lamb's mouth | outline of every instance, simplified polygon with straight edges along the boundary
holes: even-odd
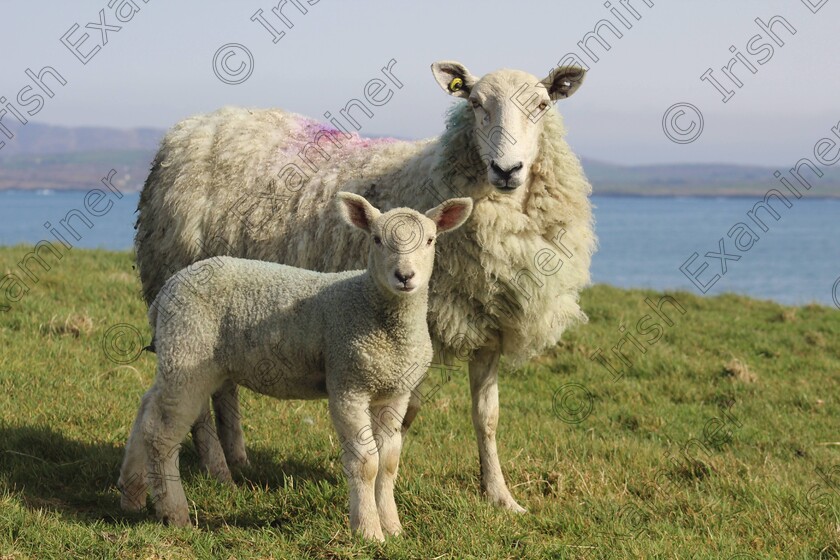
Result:
[[[415,286],[411,286],[399,285],[401,286],[397,286],[397,290],[404,293],[408,293],[412,292],[416,289]]]

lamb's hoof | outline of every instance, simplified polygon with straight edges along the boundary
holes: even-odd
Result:
[[[159,518],[163,525],[177,527],[188,527],[192,525],[187,508],[186,510],[160,514],[159,513]]]
[[[120,505],[121,509],[126,512],[133,513],[142,511],[145,507],[145,491],[142,496],[131,496],[124,494],[121,496]]]
[[[121,494],[120,506],[123,511],[130,512],[138,512],[144,509],[146,505],[147,486],[143,480],[144,475],[140,474],[136,474],[129,477],[129,482],[125,482],[121,476],[117,484]]]
[[[380,527],[376,526],[377,527],[360,527],[354,530],[354,534],[355,533],[363,537],[364,539],[373,541],[384,542],[385,540],[383,533]]]
[[[383,523],[382,530],[384,535],[391,537],[395,537],[400,535],[403,530],[401,525],[398,520],[395,524],[387,524]]]

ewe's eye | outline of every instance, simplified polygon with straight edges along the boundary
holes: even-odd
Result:
[[[375,244],[380,245],[382,240],[381,241],[381,237],[377,236],[374,236],[374,240]]]
[[[427,246],[429,246],[434,242],[434,238],[433,237],[429,237],[427,241]]]
[[[477,109],[481,108],[481,104],[478,101],[474,100],[470,100],[471,104],[473,109]]]

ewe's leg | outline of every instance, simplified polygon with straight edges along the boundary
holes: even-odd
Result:
[[[371,407],[372,421],[375,439],[379,444],[379,465],[375,487],[376,501],[380,524],[384,533],[388,535],[399,535],[402,530],[394,497],[394,485],[397,474],[401,450],[402,438],[401,428],[408,403],[408,395],[382,405]]]
[[[482,486],[490,503],[521,513],[526,511],[516,503],[506,485],[501,469],[496,443],[496,432],[499,414],[498,393],[498,366],[500,355],[498,351],[493,349],[481,349],[476,352],[469,366],[469,372],[472,401],[472,418],[477,439],[480,458]]]
[[[147,486],[146,479],[146,452],[142,426],[151,394],[150,390],[142,398],[140,406],[126,445],[124,460],[122,465],[118,482],[118,487],[121,492],[121,509],[128,511],[139,511],[145,507]]]
[[[350,509],[350,523],[351,529],[366,538],[384,541],[377,510],[374,486],[378,469],[378,453],[372,430],[368,408],[369,404],[368,399],[358,398],[331,398],[329,404],[331,416],[341,444],[341,459],[348,482]]]
[[[232,468],[247,466],[248,462],[243,433],[241,427],[241,419],[239,406],[238,387],[234,382],[228,380],[213,396],[213,405],[218,433],[228,466]]]
[[[210,413],[206,402],[202,407],[198,418],[192,426],[193,442],[196,448],[201,465],[211,476],[224,483],[232,483],[232,477]]]
[[[401,435],[405,435],[419,412],[422,402],[417,391],[415,391],[410,394],[410,398],[407,407],[407,409],[402,421],[401,431]]]
[[[425,380],[421,385],[411,392],[408,408],[404,416],[401,435],[405,436],[420,410],[422,403],[421,395],[431,398],[448,379],[450,372],[459,368],[452,355],[442,348],[439,342],[433,340],[433,358],[429,366]]]
[[[193,420],[197,417],[208,396],[192,386],[168,386],[164,382],[161,387],[153,387],[154,391],[143,426],[143,432],[148,456],[148,476],[153,500],[158,518],[165,524],[180,526],[190,526],[189,510],[180,477],[178,461],[181,441],[185,438]]]

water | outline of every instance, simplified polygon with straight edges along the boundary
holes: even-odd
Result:
[[[56,191],[48,190],[28,191],[0,190],[0,245],[12,245],[22,243],[33,244],[45,239],[57,243],[44,224],[49,221],[74,247],[89,248],[102,248],[114,250],[128,250],[133,244],[135,213],[140,193],[125,193],[121,199],[109,191],[110,196],[100,201],[89,200],[90,206],[102,216],[93,216],[85,210],[85,191]],[[72,210],[76,210],[88,217],[92,227],[88,228],[79,218],[71,218],[69,222],[80,236],[81,240],[74,240],[58,223]],[[105,212],[109,202],[113,205]]]
[[[721,278],[709,289],[708,294],[732,292],[789,304],[821,303],[834,306],[832,291],[840,272],[840,199],[793,199],[790,210],[777,201],[772,203],[781,216],[777,222],[763,210],[756,215],[769,227],[766,233],[746,216],[759,198],[674,198],[593,197],[600,247],[593,260],[593,280],[623,287],[678,288],[697,294],[702,293],[678,268],[696,252],[700,256],[688,267],[691,272],[706,261],[709,266],[698,278],[705,285],[717,274]],[[739,221],[748,224],[761,237],[749,250],[739,251],[727,233]],[[722,237],[727,255],[740,256],[740,260],[726,260],[727,271],[722,275],[720,259],[705,256],[708,252],[720,253],[719,242]]]
[[[840,299],[840,285],[833,287],[840,274],[840,200],[812,199],[793,200],[790,210],[775,202],[781,215],[779,222],[760,212],[770,231],[765,233],[745,216],[758,199],[754,198],[595,197],[594,201],[600,247],[592,262],[593,281],[625,287],[648,287],[658,289],[679,289],[701,293],[678,268],[694,253],[701,255],[689,268],[693,270],[705,261],[709,266],[698,278],[704,284],[722,271],[719,259],[704,257],[707,252],[719,252],[719,239],[724,238],[726,252],[742,258],[726,261],[727,271],[707,293],[734,292],[790,304],[817,302],[833,306],[833,294]],[[59,192],[0,191],[0,245],[37,242],[43,239],[54,240],[43,224],[48,221],[55,226],[71,209],[84,209],[84,192]],[[89,217],[93,227],[89,229],[77,219],[72,220],[81,237],[78,241],[68,238],[75,247],[127,250],[132,247],[138,193],[130,193],[118,199],[113,195],[94,208],[105,209],[109,200],[114,205],[100,217]],[[738,251],[727,233],[732,226],[742,221],[751,225],[761,238],[747,251]]]

